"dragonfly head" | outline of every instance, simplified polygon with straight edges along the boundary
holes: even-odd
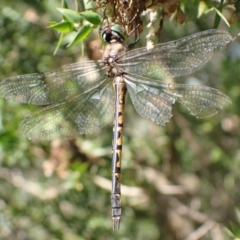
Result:
[[[109,43],[113,40],[115,40],[122,43],[124,40],[126,33],[124,28],[117,24],[113,24],[115,25],[108,26],[104,28],[101,32],[101,37],[102,35],[103,40]]]

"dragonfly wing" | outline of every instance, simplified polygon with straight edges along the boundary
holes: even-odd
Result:
[[[216,89],[204,86],[189,85],[179,84],[167,84],[164,91],[171,95],[177,96],[176,100],[189,109],[190,113],[198,118],[205,118],[210,117],[216,114],[225,106],[231,102],[228,96],[224,94]]]
[[[112,120],[114,109],[114,97],[115,99],[113,88],[108,86],[110,82],[107,78],[100,88],[94,88],[87,93],[84,93],[80,95],[73,96],[70,98],[59,103],[50,105],[24,119],[19,128],[20,132],[31,139],[50,140],[55,138],[70,139],[76,138],[80,134],[89,134],[97,132],[106,124]]]
[[[155,45],[153,49],[148,50],[145,48],[136,49],[128,52],[118,61],[119,65],[124,68],[124,72],[134,73],[139,75],[157,80],[164,80],[167,78],[172,77],[183,76],[194,72],[202,67],[211,57],[214,50],[223,48],[234,38],[228,33],[221,30],[208,30],[174,41]]]
[[[145,78],[141,76],[130,74],[132,75],[125,75],[125,79],[130,97],[138,113],[142,116],[155,122],[160,125],[164,125],[170,118],[172,116],[171,111],[172,107],[170,106],[176,101],[178,101],[186,107],[188,108],[191,114],[199,118],[204,118],[209,117],[215,114],[227,104],[231,102],[231,101],[226,95],[219,91],[215,89],[209,87],[199,86],[180,84],[172,84],[161,83]]]
[[[66,65],[55,71],[50,71],[43,73],[36,73],[11,77],[6,79],[0,83],[0,96],[5,98],[14,100],[19,102],[40,105],[46,105],[61,101],[73,95],[82,93],[88,89],[93,87],[95,83],[105,75],[104,65],[99,61],[85,61]]]
[[[167,121],[172,117],[172,106],[175,102],[175,98],[172,96],[168,94],[153,87],[149,87],[140,83],[139,83],[128,76],[125,79],[125,80],[127,84],[127,89],[133,104],[136,110],[139,115],[146,119],[149,119],[158,124],[162,126],[164,126]]]

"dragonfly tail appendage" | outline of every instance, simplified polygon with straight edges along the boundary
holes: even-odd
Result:
[[[120,183],[121,171],[121,167],[122,145],[123,126],[124,118],[124,109],[125,103],[126,85],[122,81],[122,77],[116,77],[116,81],[114,84],[116,95],[115,107],[114,122],[113,128],[112,163],[112,192],[111,196],[112,206],[112,212],[113,230],[117,230],[120,228],[121,208],[121,187]]]
[[[121,211],[121,196],[119,194],[113,193],[112,196],[112,216],[113,230],[119,230],[120,228]],[[115,206],[118,205],[119,207]]]

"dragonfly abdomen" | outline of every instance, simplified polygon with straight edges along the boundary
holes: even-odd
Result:
[[[120,183],[121,173],[121,167],[122,147],[123,125],[124,121],[124,117],[125,97],[127,89],[122,76],[118,76],[113,79],[113,83],[116,96],[115,105],[114,121],[113,128],[113,132],[112,155],[112,193],[111,197],[112,205],[112,212],[113,228],[114,230],[119,229],[120,225],[121,211],[121,187]]]

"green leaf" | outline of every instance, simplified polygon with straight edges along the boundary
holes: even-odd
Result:
[[[75,11],[69,9],[61,8],[57,8],[57,10],[71,22],[76,23],[80,23],[80,22],[82,19],[80,15]]]
[[[88,25],[83,26],[77,33],[75,37],[72,41],[67,47],[68,47],[79,42],[83,40],[91,33],[92,29],[91,25],[90,24],[86,24]]]
[[[74,28],[73,23],[67,21],[63,21],[58,23],[52,24],[50,22],[50,28],[51,28],[58,31],[65,33],[73,30]]]
[[[67,0],[62,0],[62,5],[61,3],[62,7],[62,8],[69,9],[68,5],[66,1]],[[66,22],[68,19],[64,16],[63,17],[63,18]]]
[[[230,25],[227,20],[224,16],[219,10],[214,7],[212,8],[211,8],[208,10],[204,12],[207,13],[211,11],[214,11],[218,14],[216,16],[220,17],[227,25],[228,26],[230,27]],[[214,26],[216,28],[218,27],[218,23],[217,26],[215,23]]]
[[[64,33],[61,32],[61,34],[57,45],[55,49],[54,54],[55,55],[60,47],[60,46],[62,42]]]
[[[94,1],[87,0],[83,0],[83,5],[84,3],[85,10],[90,10],[94,8],[95,6],[96,8],[96,3],[95,5]]]
[[[208,8],[207,4],[203,1],[200,1],[198,9],[198,16],[197,16],[199,19]]]
[[[214,9],[221,19],[225,22],[228,27],[230,27],[230,25],[227,20],[221,12],[216,8],[214,8]]]
[[[101,22],[101,16],[98,14],[94,12],[90,11],[87,11],[83,12],[78,13],[86,20],[91,23],[95,25],[99,25]]]
[[[68,6],[66,0],[62,0],[62,7],[66,9],[68,9]]]

